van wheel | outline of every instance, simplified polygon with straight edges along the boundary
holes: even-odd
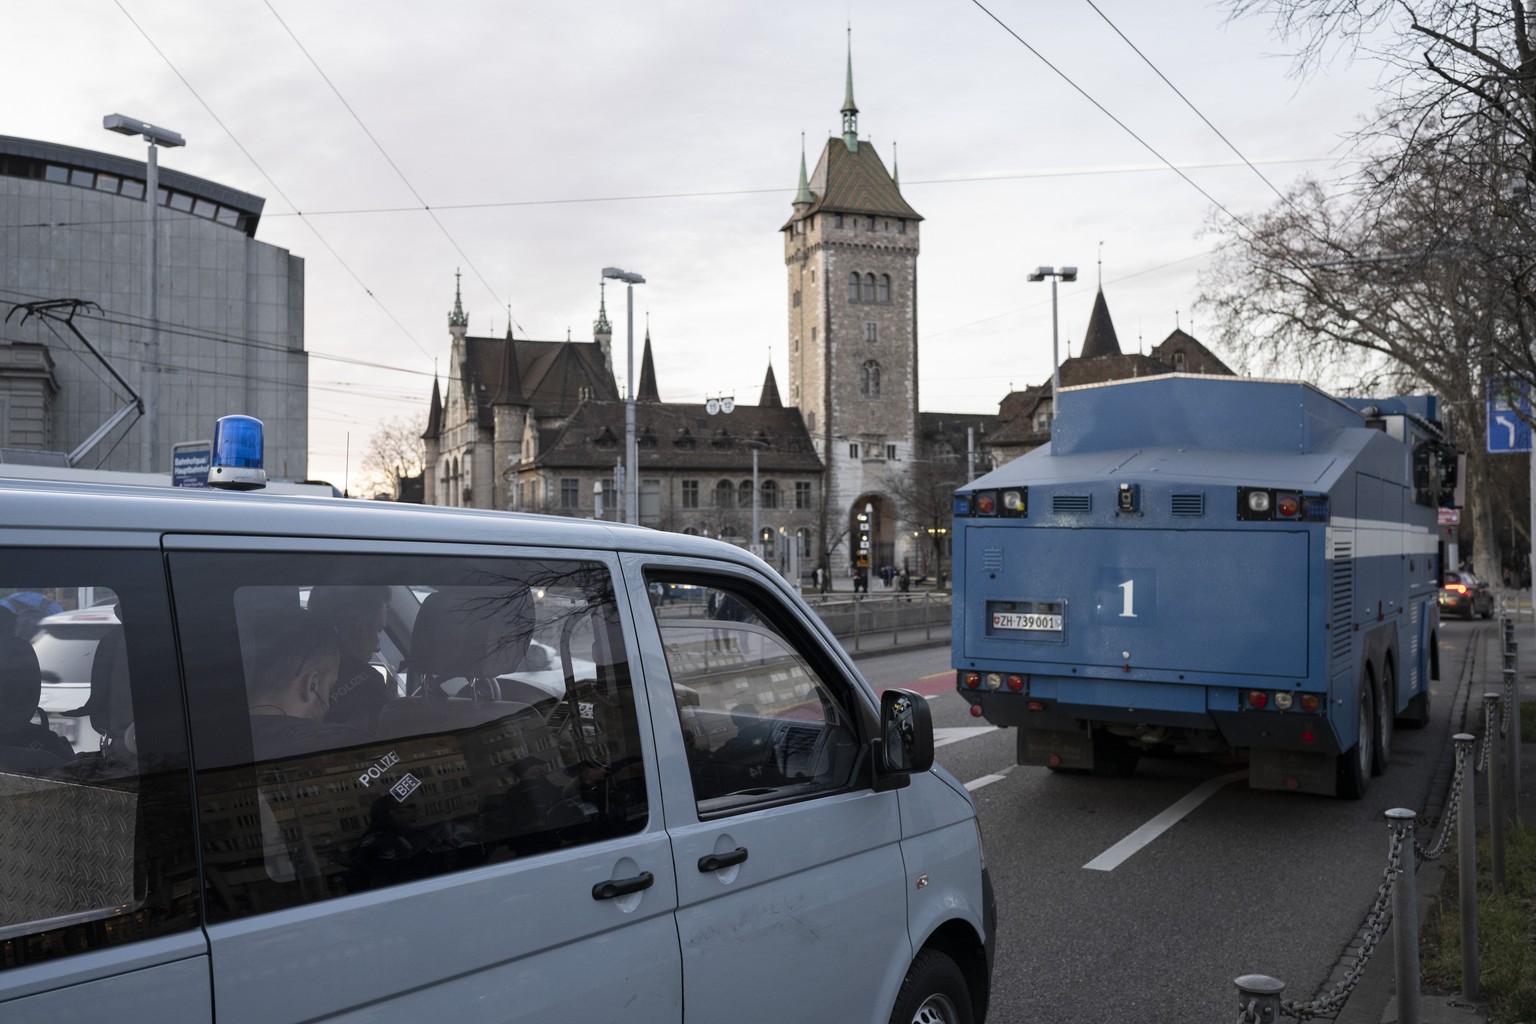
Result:
[[[915,958],[901,986],[890,1020],[892,1024],[974,1024],[970,993],[963,973],[951,958],[938,950],[924,949]]]
[[[1359,698],[1357,743],[1336,757],[1337,794],[1346,799],[1360,799],[1369,788],[1372,772],[1376,716],[1374,704],[1374,690],[1368,678],[1363,678],[1360,685]]]

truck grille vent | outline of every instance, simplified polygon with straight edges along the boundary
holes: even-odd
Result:
[[[1003,547],[984,547],[982,553],[982,570],[990,572],[997,572],[1003,570]]]
[[[1185,494],[1174,494],[1171,498],[1171,514],[1177,516],[1186,516],[1199,517],[1204,515],[1204,493],[1187,493]]]
[[[1353,584],[1353,552],[1352,537],[1340,537],[1335,539],[1332,554],[1333,560],[1331,606],[1331,655],[1335,661],[1347,659],[1350,653],[1352,640]]]
[[[1052,507],[1053,513],[1062,514],[1085,514],[1091,512],[1091,495],[1086,494],[1078,495],[1057,494],[1052,497]]]

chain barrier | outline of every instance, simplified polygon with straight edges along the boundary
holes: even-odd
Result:
[[[1262,1019],[1259,1012],[1256,999],[1250,999],[1239,1011],[1237,1018],[1237,1024],[1262,1024]]]
[[[1491,703],[1484,703],[1484,729],[1478,763],[1475,769],[1477,774],[1484,774],[1488,768],[1489,752],[1491,746],[1490,738],[1493,734],[1494,725],[1493,720],[1494,709]]]
[[[1432,846],[1427,848],[1415,838],[1412,845],[1420,862],[1429,862],[1439,860],[1445,853],[1459,815],[1462,787],[1468,760],[1464,755],[1464,749],[1458,744],[1456,759],[1456,764],[1440,826],[1440,837]]]
[[[1282,1013],[1301,1021],[1337,1014],[1359,981],[1390,921],[1389,911],[1393,889],[1403,870],[1402,857],[1404,834],[1402,830],[1393,828],[1387,864],[1384,869],[1376,900],[1366,918],[1360,941],[1360,948],[1353,962],[1333,990],[1308,1002],[1284,1001],[1280,1007]]]

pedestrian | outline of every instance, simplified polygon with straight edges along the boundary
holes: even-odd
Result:
[[[904,566],[900,571],[898,578],[898,588],[901,593],[905,594],[909,592],[910,588],[910,577],[906,568]]]

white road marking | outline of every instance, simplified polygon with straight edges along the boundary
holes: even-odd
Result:
[[[1006,776],[999,774],[989,774],[965,783],[965,788],[969,791],[973,792],[978,789],[995,782],[1003,780]]]
[[[1230,783],[1247,778],[1246,770],[1211,779],[1141,826],[1117,843],[1083,866],[1087,870],[1112,871]]]
[[[997,731],[999,727],[992,726],[974,727],[934,728],[934,747],[938,748],[983,734]]]

